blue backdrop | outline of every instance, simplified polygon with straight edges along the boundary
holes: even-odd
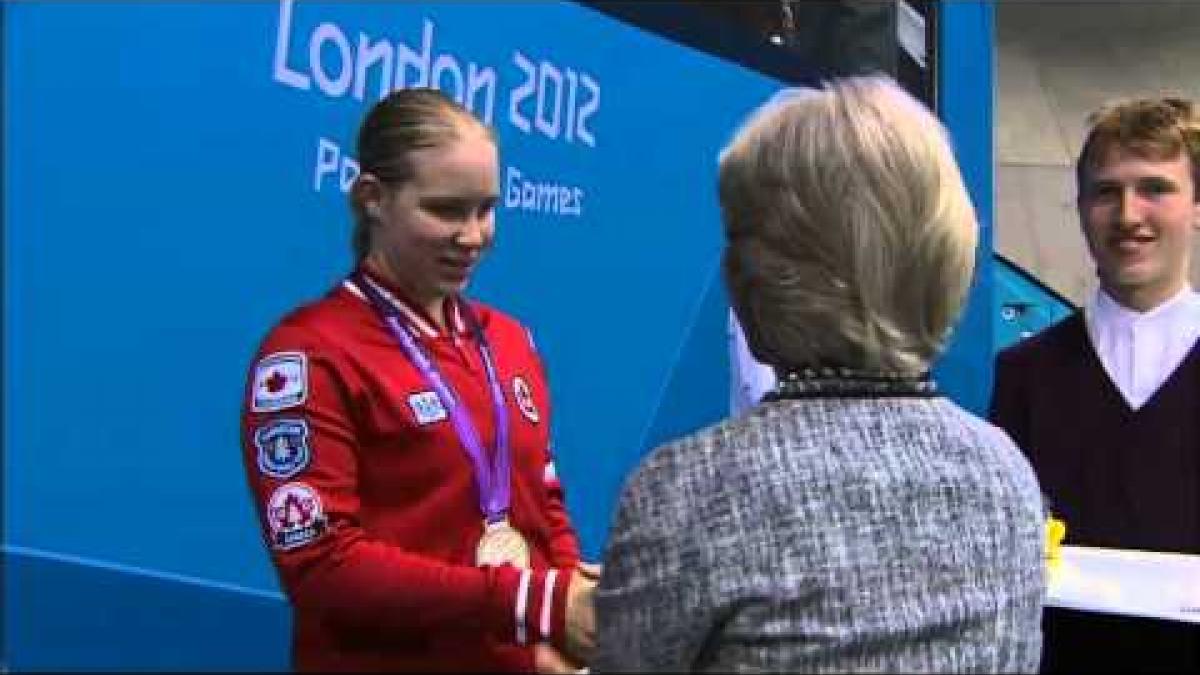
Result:
[[[996,349],[1003,349],[1066,318],[1077,309],[1073,303],[1055,292],[1017,265],[998,256],[994,264],[996,321]]]
[[[284,668],[288,614],[256,526],[238,447],[238,415],[245,372],[260,337],[284,311],[330,288],[350,266],[345,188],[354,175],[353,134],[365,110],[390,87],[432,83],[456,95],[496,127],[501,145],[503,207],[498,212],[498,240],[470,291],[531,325],[548,366],[555,409],[553,427],[559,470],[587,555],[598,556],[622,479],[647,448],[721,418],[727,410],[726,305],[718,271],[721,234],[714,189],[716,155],[746,114],[782,86],[775,80],[643,33],[584,7],[567,3],[294,3],[16,3],[4,5],[4,433],[5,657],[10,668]],[[971,405],[980,355],[990,356],[990,325],[968,323],[941,375],[955,394]]]

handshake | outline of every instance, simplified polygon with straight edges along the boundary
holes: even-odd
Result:
[[[534,646],[534,666],[537,673],[585,673],[595,651],[595,622],[594,593],[601,570],[600,565],[581,562],[577,568],[571,571],[566,610],[566,638],[563,652],[548,642],[541,642]]]

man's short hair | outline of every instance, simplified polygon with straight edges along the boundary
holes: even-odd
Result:
[[[976,217],[942,124],[921,104],[886,77],[855,77],[828,82],[823,89],[786,92],[754,112],[721,155],[719,174],[719,193],[727,239],[723,268],[732,303],[755,357],[780,369],[831,366],[910,375],[924,373],[943,345],[964,303],[972,275],[978,231]]]
[[[1170,161],[1185,153],[1190,162],[1193,184],[1200,187],[1200,118],[1192,102],[1184,98],[1164,97],[1154,98],[1124,99],[1110,102],[1091,114],[1088,119],[1089,128],[1076,165],[1077,187],[1081,195],[1086,188],[1088,172],[1103,163],[1114,149],[1145,159],[1157,161]],[[1200,202],[1200,189],[1195,197]]]

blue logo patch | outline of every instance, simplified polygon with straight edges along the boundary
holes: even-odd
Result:
[[[265,474],[274,478],[285,479],[291,478],[308,466],[311,456],[308,442],[309,430],[305,420],[296,418],[285,418],[276,420],[255,430],[254,441],[258,450],[257,461],[259,469]]]
[[[425,391],[409,395],[408,402],[418,425],[425,425],[441,421],[448,417],[448,413],[435,392],[431,391]]]

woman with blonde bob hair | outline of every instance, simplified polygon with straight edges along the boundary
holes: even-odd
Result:
[[[978,225],[944,129],[931,113],[888,79],[859,77],[833,81],[820,90],[787,91],[755,112],[720,157],[719,192],[728,239],[724,268],[732,302],[755,357],[775,367],[780,384],[746,413],[656,449],[638,467],[622,491],[605,553],[604,575],[596,592],[598,670],[640,671],[1035,672],[1040,660],[1044,516],[1038,484],[1024,457],[1003,433],[940,396],[928,373],[962,307],[971,280]]]
[[[965,300],[972,272],[978,230],[974,212],[950,147],[937,120],[905,92],[881,79],[853,79],[831,85],[826,91],[787,90],[758,112],[721,155],[719,189],[728,242],[724,267],[732,303],[754,354],[764,362],[786,367],[836,365],[911,376],[923,373],[941,347]]]

